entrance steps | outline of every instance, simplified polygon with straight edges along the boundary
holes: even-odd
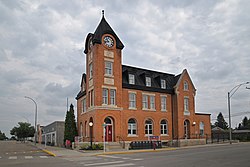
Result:
[[[106,150],[109,151],[124,151],[125,149],[122,143],[116,142],[110,142],[106,143]]]

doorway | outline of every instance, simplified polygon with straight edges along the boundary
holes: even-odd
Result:
[[[185,139],[189,139],[190,137],[190,124],[189,120],[185,120],[184,123],[184,137]]]
[[[105,141],[110,142],[114,141],[113,140],[113,122],[112,118],[108,117],[106,117],[104,121],[106,125],[105,136]]]

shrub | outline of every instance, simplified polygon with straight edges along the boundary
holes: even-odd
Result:
[[[80,150],[87,150],[89,146],[89,144],[85,143],[80,146]]]
[[[94,144],[93,143],[92,148],[91,148],[90,144],[85,143],[80,146],[80,150],[103,150],[103,144]]]

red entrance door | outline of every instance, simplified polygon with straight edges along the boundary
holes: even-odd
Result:
[[[105,140],[109,142],[112,142],[112,125],[107,125],[106,128],[106,134],[105,135],[106,139]]]

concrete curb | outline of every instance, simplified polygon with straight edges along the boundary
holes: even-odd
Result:
[[[52,156],[56,157],[56,154],[53,153],[45,149],[42,149],[42,151]]]
[[[152,152],[159,152],[168,151],[177,150],[177,148],[167,148],[165,149],[161,149],[151,150],[153,149],[147,150],[138,150],[128,151],[114,152],[107,152],[98,154],[94,154],[97,156],[104,155],[121,154],[132,154],[137,153]]]

